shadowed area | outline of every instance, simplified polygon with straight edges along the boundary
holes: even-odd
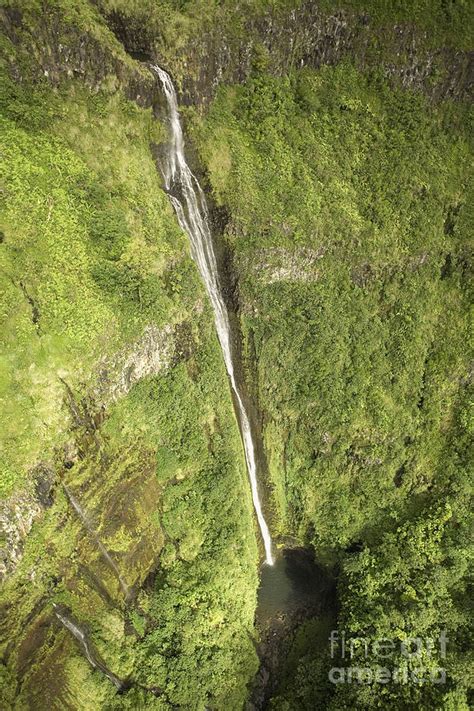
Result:
[[[310,614],[315,613],[323,599],[326,599],[330,585],[327,573],[316,563],[311,552],[301,548],[283,550],[277,557],[273,566],[264,565],[261,570],[260,585],[258,592],[257,621],[260,626],[264,627],[275,617],[304,610]]]

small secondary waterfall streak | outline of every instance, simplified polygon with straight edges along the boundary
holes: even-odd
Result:
[[[182,229],[187,233],[190,239],[192,255],[202,276],[213,307],[216,330],[221,347],[225,364],[237,406],[254,507],[263,540],[267,565],[273,564],[271,537],[263,513],[258,491],[255,449],[248,415],[236,380],[232,355],[229,318],[220,287],[216,260],[209,226],[207,205],[204,194],[196,178],[191,171],[186,161],[184,153],[184,141],[177,104],[176,92],[168,74],[158,66],[152,66],[161,81],[168,105],[170,129],[170,143],[163,169],[165,184]]]
[[[83,509],[68,487],[63,483],[64,490],[71,504],[87,530],[93,538],[100,552],[117,578],[121,589],[127,601],[130,597],[130,589],[121,576],[117,566],[111,557],[109,553],[99,538]]]
[[[59,605],[53,603],[54,613],[64,626],[76,639],[79,643],[87,659],[91,666],[99,670],[115,685],[118,690],[124,689],[124,682],[109,670],[98,656],[91,644],[86,633],[79,627]]]

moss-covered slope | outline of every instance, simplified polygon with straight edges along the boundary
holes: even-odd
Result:
[[[331,685],[327,621],[312,620],[298,630],[271,707],[282,711],[310,709],[467,709],[469,684],[467,571],[469,394],[472,378],[468,355],[472,216],[469,165],[472,24],[467,3],[264,0],[233,1],[7,0],[2,5],[1,74],[0,351],[2,544],[2,706],[15,709],[241,709],[257,664],[253,640],[258,558],[256,534],[240,440],[207,298],[159,179],[162,98],[145,60],[155,60],[169,70],[180,89],[186,126],[205,176],[228,283],[226,289],[241,329],[242,370],[260,423],[268,469],[266,498],[274,537],[308,546],[339,578],[338,629],[369,639],[436,638],[445,627],[450,638],[445,685]],[[74,623],[84,633],[96,670],[71,632]],[[416,667],[397,653],[392,666]],[[441,661],[437,655],[425,662],[429,671]]]
[[[258,71],[244,86],[221,88],[204,121],[196,122],[194,132],[217,205],[228,214],[225,238],[234,269],[247,372],[261,416],[274,510],[273,528],[283,539],[294,536],[341,569],[339,628],[366,639],[437,638],[444,627],[452,637],[446,686],[389,685],[384,690],[384,708],[445,708],[444,703],[466,704],[465,647],[468,631],[467,541],[469,524],[468,449],[469,420],[467,407],[472,374],[468,347],[471,268],[472,193],[470,187],[469,107],[461,103],[429,103],[422,95],[391,88],[378,71],[364,76],[347,62],[335,68],[297,71],[280,80]],[[289,673],[274,709],[379,708],[378,685],[361,690],[357,684],[326,688],[330,646],[316,636]],[[366,663],[360,650],[358,665],[377,664],[372,657]]]
[[[5,532],[3,566],[2,707],[20,709],[181,708],[201,708],[207,703],[239,709],[256,664],[252,635],[256,585],[256,540],[243,456],[211,312],[183,235],[161,186],[155,161],[156,147],[165,134],[153,112],[159,99],[150,70],[127,57],[94,10],[84,2],[68,13],[53,7],[43,17],[34,4],[4,13],[2,113],[1,309],[2,495],[1,517]],[[125,684],[122,696],[102,672],[93,669],[76,639],[57,617],[59,609],[85,633],[94,655]]]

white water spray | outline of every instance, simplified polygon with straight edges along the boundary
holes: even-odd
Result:
[[[165,184],[182,229],[188,234],[191,245],[191,252],[203,279],[213,307],[216,330],[221,347],[226,368],[236,401],[254,506],[264,545],[267,564],[273,565],[272,546],[271,537],[263,513],[258,491],[255,449],[248,415],[235,376],[230,337],[230,327],[228,313],[222,295],[218,277],[217,263],[215,255],[209,226],[207,205],[204,194],[196,178],[192,173],[186,161],[184,153],[184,140],[178,110],[176,93],[169,75],[158,66],[152,66],[161,81],[168,105],[168,117],[170,125],[170,142],[163,168]]]

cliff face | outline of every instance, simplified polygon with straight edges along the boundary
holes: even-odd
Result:
[[[126,97],[147,108],[160,99],[154,78],[139,62],[134,62],[124,51],[121,45],[100,21],[100,16],[93,14],[92,22],[87,22],[87,15],[78,11],[76,15],[65,15],[59,6],[52,4],[40,14],[27,7],[11,5],[0,10],[0,14],[4,47],[3,60],[9,67],[9,74],[17,83],[28,82],[38,83],[45,80],[55,88],[68,80],[75,80],[95,94],[107,84],[110,91],[120,90]]]
[[[361,650],[348,662],[337,649],[332,659],[327,640],[331,631],[358,639],[407,639],[415,628],[419,637],[439,637],[445,623],[460,640],[469,616],[469,595],[464,562],[450,563],[463,547],[469,524],[467,484],[469,464],[467,404],[472,386],[472,369],[465,344],[468,332],[468,297],[472,276],[472,251],[468,243],[472,223],[468,104],[460,96],[433,102],[433,95],[372,71],[361,71],[358,60],[312,70],[307,66],[284,77],[257,65],[245,83],[221,88],[202,119],[194,117],[191,126],[217,207],[227,216],[224,236],[234,273],[246,371],[259,409],[274,509],[274,534],[296,539],[314,549],[318,559],[339,570],[339,609],[337,623],[329,617],[306,622],[296,634],[291,654],[282,646],[287,666],[276,681],[272,708],[377,709],[381,698],[377,684],[331,684],[327,676],[334,666],[366,665],[374,676],[380,659]],[[462,680],[464,649],[454,641],[445,688],[386,685],[384,704],[389,708],[467,706],[469,681]],[[393,653],[390,669],[404,668],[403,653]],[[438,652],[432,663],[445,668]]]
[[[291,70],[306,67],[315,69],[348,60],[363,71],[377,69],[396,84],[412,90],[422,91],[434,100],[449,97],[463,99],[471,93],[474,74],[474,52],[449,46],[437,46],[430,42],[430,33],[409,21],[377,20],[370,8],[359,11],[342,7],[331,10],[326,3],[317,3],[310,1],[278,4],[264,3],[242,8],[226,4],[210,18],[205,12],[201,19],[193,15],[186,25],[174,20],[184,36],[177,41],[168,26],[173,24],[173,17],[163,16],[162,23],[157,19],[155,32],[143,28],[146,24],[145,17],[135,16],[126,8],[104,13],[107,22],[127,51],[135,56],[154,57],[166,64],[180,82],[184,100],[194,105],[209,102],[220,83],[239,83],[245,81],[257,67],[277,76],[283,76]]]
[[[2,8],[2,155],[1,270],[2,308],[2,506],[2,705],[6,708],[102,708],[120,702],[126,708],[200,704],[210,695],[238,707],[257,662],[251,639],[255,604],[257,551],[243,455],[210,310],[186,243],[162,187],[155,159],[165,133],[158,118],[162,100],[151,71],[129,57],[87,2],[70,11],[67,5],[38,11],[28,6]],[[125,682],[119,702],[114,679]],[[89,664],[85,643],[100,667]],[[223,689],[216,668],[230,681]]]
[[[452,440],[464,420],[464,397],[470,378],[463,350],[469,256],[467,245],[465,101],[472,87],[472,53],[448,43],[433,44],[427,30],[407,21],[378,21],[370,12],[305,3],[254,3],[248,14],[219,2],[209,12],[179,13],[170,2],[133,11],[125,2],[53,2],[43,5],[11,2],[0,10],[4,174],[0,223],[2,371],[0,396],[4,407],[1,522],[5,530],[2,556],[4,627],[1,675],[6,708],[241,708],[256,662],[253,627],[257,581],[257,541],[240,442],[209,305],[158,176],[163,100],[146,61],[161,62],[178,82],[183,103],[200,108],[185,115],[214,206],[216,229],[242,334],[243,368],[259,415],[269,467],[268,493],[275,536],[293,537],[342,570],[343,621],[357,630],[376,624],[381,636],[390,635],[390,621],[379,612],[384,606],[433,635],[431,608],[412,597],[413,570],[423,570],[420,588],[426,591],[440,535],[449,561],[451,543],[463,534],[462,507],[443,471],[453,468]],[[296,708],[290,678],[293,674],[310,708],[324,702],[304,682],[324,669],[320,659],[297,642],[279,703]],[[120,697],[106,676],[93,669],[55,609],[76,621],[106,667],[125,683]],[[440,598],[451,600],[451,586],[463,587],[458,569],[440,577]],[[329,709],[358,703],[358,699],[324,700]],[[374,574],[368,562],[388,559],[384,575]],[[397,575],[405,582],[400,594],[389,597]],[[396,546],[397,536],[409,541],[410,556]],[[427,546],[416,558],[417,540]]]

